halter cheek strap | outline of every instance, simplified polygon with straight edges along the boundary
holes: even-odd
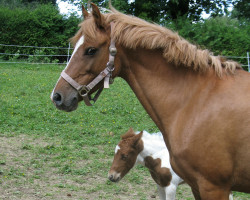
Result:
[[[93,104],[89,101],[94,101],[94,104],[103,90],[103,88],[109,88],[109,84],[113,84],[112,73],[114,69],[114,61],[117,50],[115,46],[115,42],[111,37],[111,41],[109,49],[109,61],[107,64],[105,69],[92,81],[87,85],[81,85],[78,83],[73,79],[64,71],[62,71],[61,76],[64,80],[68,82],[71,86],[77,90],[79,94],[83,99],[85,103],[88,106],[92,106]],[[101,87],[95,95],[94,98],[90,98],[92,97],[88,94],[92,88],[93,89],[100,81],[104,80],[104,87]],[[111,22],[111,34],[112,32],[113,22]]]

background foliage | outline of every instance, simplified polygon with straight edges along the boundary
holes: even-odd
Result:
[[[227,56],[246,56],[246,52],[250,50],[250,42],[249,5],[248,1],[242,0],[218,1],[199,1],[195,4],[191,0],[187,1],[181,0],[173,0],[165,1],[159,0],[155,1],[149,0],[144,1],[138,0],[130,2],[126,0],[112,0],[113,6],[120,11],[140,17],[160,24],[176,31],[183,37],[194,43],[199,45],[204,48],[207,48],[216,54],[221,54]],[[77,30],[81,17],[73,13],[68,16],[61,15],[55,1],[43,0],[38,0],[34,1],[30,0],[0,0],[0,44],[6,44],[19,45],[67,47],[69,38],[73,36]],[[15,56],[10,56],[2,55],[0,59],[10,60],[8,59],[27,59],[27,56],[20,56],[20,54],[52,54],[57,55],[61,54],[66,55],[68,50],[56,49],[17,48],[0,46],[0,52],[16,54]],[[65,57],[40,57],[36,58],[29,56],[28,60],[31,62],[43,61],[41,62],[60,62],[65,61]],[[108,6],[107,1],[94,0],[94,2],[101,6]],[[202,12],[206,12],[211,14],[210,18],[206,19],[202,19]],[[234,7],[231,13],[227,10],[230,5]],[[246,65],[246,59],[238,60]],[[86,0],[82,1],[86,4]]]
[[[116,8],[130,14],[149,20],[154,21],[175,20],[179,18],[179,17],[183,17],[188,18],[195,21],[199,21],[202,17],[202,12],[209,13],[213,16],[219,16],[228,13],[228,8],[234,1],[236,5],[236,0],[216,0],[212,1],[196,0],[132,0],[134,1],[128,0],[113,0],[112,3]],[[93,0],[97,5],[104,7],[108,5],[108,0]],[[87,0],[82,0],[82,2],[87,2]],[[69,0],[73,3],[75,1]]]
[[[61,15],[57,7],[50,4],[36,4],[28,5],[24,4],[23,7],[12,7],[0,5],[0,44],[21,45],[29,46],[56,47],[68,47],[68,39],[74,35],[78,28],[78,25],[81,19],[77,16],[73,14],[68,17]],[[0,46],[0,52],[19,54],[55,54],[53,55],[67,54],[67,50],[57,49],[45,49],[25,48],[19,49],[21,48],[6,47]],[[5,56],[1,59],[9,59],[11,56]],[[62,57],[57,57],[58,60],[62,59]],[[22,56],[18,57],[22,59]]]

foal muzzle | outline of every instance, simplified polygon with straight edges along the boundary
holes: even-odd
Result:
[[[121,179],[120,173],[109,173],[108,176],[109,180],[113,182],[119,182]]]

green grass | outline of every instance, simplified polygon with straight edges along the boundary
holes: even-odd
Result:
[[[22,133],[35,135],[45,135],[49,137],[56,136],[66,139],[73,139],[78,142],[89,143],[93,142],[93,145],[101,144],[113,141],[107,141],[109,137],[108,133],[111,132],[115,133],[115,138],[125,131],[131,126],[138,130],[145,129],[152,131],[157,130],[136,98],[125,82],[118,78],[110,89],[105,90],[96,104],[92,107],[86,107],[82,102],[76,112],[67,113],[57,110],[50,100],[50,94],[53,89],[61,71],[65,66],[43,66],[39,67],[35,65],[24,66],[20,65],[3,65],[2,63],[0,74],[1,96],[0,100],[1,106],[1,122],[0,132],[5,133]],[[86,142],[86,138],[92,138]]]
[[[157,132],[157,128],[146,113],[129,87],[122,79],[116,79],[110,89],[104,90],[96,104],[92,107],[88,107],[81,103],[76,111],[69,113],[57,110],[50,99],[50,95],[61,72],[65,66],[45,65],[41,66],[37,65],[1,64],[0,69],[0,166],[0,199],[67,199],[71,197],[75,199],[151,199],[150,195],[157,195],[155,185],[147,171],[139,166],[134,169],[117,185],[107,180],[107,173],[112,161],[114,148],[120,139],[120,135],[127,131],[130,126],[136,130],[146,130],[150,132]],[[177,194],[178,199],[193,199],[190,190],[179,188]],[[235,193],[235,198],[245,200],[250,198],[249,194]]]

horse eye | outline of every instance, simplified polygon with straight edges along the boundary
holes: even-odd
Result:
[[[86,48],[85,55],[95,55],[95,54],[97,51],[97,49],[93,47],[91,47],[87,49]]]
[[[125,161],[126,161],[128,156],[123,154],[122,156],[121,154],[121,159]]]

